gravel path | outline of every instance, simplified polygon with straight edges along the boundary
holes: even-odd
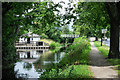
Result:
[[[93,72],[94,78],[101,78],[103,80],[107,80],[107,78],[112,78],[108,80],[119,80],[115,78],[118,78],[118,75],[116,71],[114,69],[113,71],[113,66],[110,66],[106,59],[105,58],[105,57],[100,54],[99,55],[100,51],[99,52],[95,46],[94,47],[94,42],[91,42],[91,46],[90,59],[91,66],[90,67],[91,71]]]

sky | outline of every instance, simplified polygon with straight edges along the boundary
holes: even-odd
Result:
[[[62,1],[66,3],[64,4],[65,3],[61,3],[62,7],[62,9],[60,8],[57,9],[60,11],[60,14],[65,14],[66,13],[65,8],[70,6],[67,4],[71,2],[69,1],[72,1],[71,6],[71,7],[75,8],[72,6],[75,4],[77,4],[78,0],[50,0],[52,1],[56,4]],[[71,31],[73,31],[72,27],[73,23],[73,21],[71,21],[69,25],[68,23],[69,29]],[[73,13],[75,14],[71,13],[75,16],[77,14]],[[58,14],[56,12],[53,13]],[[43,1],[45,0],[40,0]],[[66,21],[67,23],[67,20]]]
[[[78,0],[53,0],[52,1],[57,4],[58,3],[62,1],[66,3],[64,4],[63,2],[62,4],[63,8],[61,8],[63,9],[59,8],[61,14],[65,14],[66,13],[65,8],[65,7],[69,7],[68,3],[70,3],[70,1],[72,1],[71,6],[71,7],[75,8],[72,6],[75,4],[77,4]],[[72,26],[73,25],[73,21],[71,21],[69,25],[68,23],[69,29],[71,31],[73,31]],[[75,12],[74,15],[76,15]]]

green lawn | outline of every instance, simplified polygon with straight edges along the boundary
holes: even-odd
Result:
[[[70,66],[63,71],[64,72],[62,72],[58,74],[65,75],[64,77],[67,78],[90,78],[91,77],[92,79],[92,74],[89,70],[88,65],[72,65]]]
[[[109,47],[105,46],[106,45],[101,46],[101,42],[100,41],[96,41],[95,43],[94,41],[95,46],[97,47],[99,51],[100,51],[102,52],[99,54],[105,55],[103,56],[107,57],[109,52]]]
[[[105,46],[106,45],[101,46],[101,42],[99,41],[95,41],[94,43],[96,47],[97,47],[99,51],[100,51],[102,52],[99,54],[105,55],[103,56],[107,57],[109,53],[109,47]],[[117,70],[120,75],[120,64],[117,63],[120,62],[120,59],[108,59],[108,61],[111,65],[115,66],[115,70]]]
[[[92,78],[93,75],[88,66],[89,66],[89,55],[90,49],[86,50],[82,53],[80,55],[78,52],[74,53],[73,57],[71,56],[70,55],[65,57],[61,62],[61,64],[67,63],[70,64],[72,64],[67,67],[65,65],[65,69],[61,72],[62,76],[63,74],[65,78],[71,78],[69,77],[74,78]]]

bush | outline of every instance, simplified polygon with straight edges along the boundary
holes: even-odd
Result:
[[[92,74],[89,70],[87,65],[89,64],[89,59],[90,45],[89,41],[85,41],[87,40],[83,37],[81,38],[77,38],[73,41],[75,42],[67,48],[66,53],[62,60],[58,63],[60,64],[57,64],[54,66],[52,68],[49,72],[47,72],[40,77],[43,78],[68,78],[72,77],[73,78],[78,77],[76,78],[82,77],[84,78],[86,76],[86,77],[90,77],[90,74]],[[80,73],[78,70],[78,69],[81,71]],[[56,65],[57,67],[57,68],[55,67]],[[86,75],[84,76],[82,75]],[[83,65],[80,65],[81,64]]]
[[[50,45],[48,46],[52,49],[56,49],[58,47],[63,46],[58,42],[56,42],[50,39],[43,39],[39,40],[42,41]]]
[[[47,35],[43,34],[41,35],[41,39],[47,39],[49,37]]]
[[[55,49],[56,47],[55,42],[53,42],[49,45],[51,49]]]
[[[90,42],[89,41],[87,42],[85,38],[81,37],[83,38],[77,38],[75,39],[73,44],[67,48],[65,57],[60,61],[60,65],[61,67],[65,65],[65,64],[69,64],[70,65],[75,63],[75,65],[77,61],[77,64],[82,64],[80,63],[85,64],[89,64],[89,56],[90,46]]]
[[[54,49],[61,46],[61,44],[57,42],[53,42],[49,45],[51,49]]]

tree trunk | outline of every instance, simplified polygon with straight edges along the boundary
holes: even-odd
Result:
[[[96,30],[97,24],[96,20],[94,20],[94,24],[95,32],[95,41],[98,41],[97,33]]]
[[[119,57],[120,59],[120,21],[119,19]],[[117,6],[118,12],[119,14],[118,14],[120,20],[120,3],[120,1],[118,4],[117,2]]]
[[[95,41],[98,41],[98,37],[95,37]]]
[[[116,3],[106,3],[106,7],[110,18],[110,26],[111,24],[110,33],[110,49],[109,53],[108,58],[118,58],[119,56],[119,16],[120,18],[118,11],[118,7],[117,9]]]
[[[110,36],[110,49],[108,57],[111,58],[118,58],[119,54],[119,30],[118,26],[115,21],[111,21],[111,25]]]

